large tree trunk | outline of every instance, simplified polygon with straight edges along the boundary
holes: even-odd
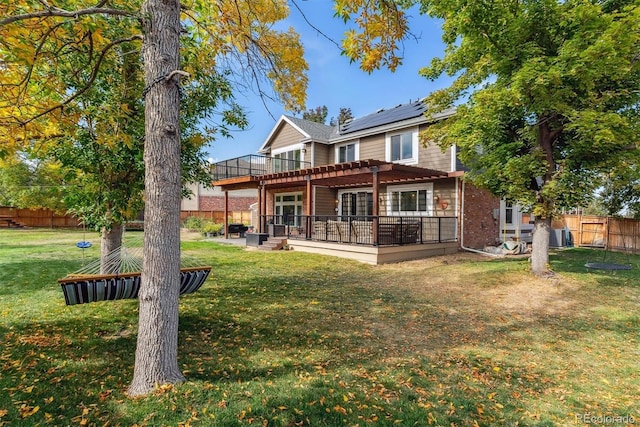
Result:
[[[117,224],[113,223],[110,228],[105,227],[102,229],[101,240],[101,253],[100,274],[115,273],[119,271],[113,271],[115,267],[112,263],[110,266],[107,257],[113,251],[122,246],[122,240],[124,228],[123,224]]]
[[[533,273],[537,275],[544,275],[549,273],[549,242],[551,226],[551,218],[547,218],[543,219],[536,219],[533,235],[532,245],[531,268]]]
[[[130,396],[144,395],[153,390],[155,385],[176,383],[184,380],[177,363],[178,321],[178,306],[180,271],[180,243],[179,226],[181,183],[180,171],[179,94],[178,80],[173,72],[179,70],[180,5],[178,0],[144,0],[141,17],[145,20],[143,51],[146,90],[145,103],[145,222],[144,255],[139,303],[139,326],[133,379],[128,391]]]

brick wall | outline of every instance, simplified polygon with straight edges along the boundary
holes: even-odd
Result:
[[[225,204],[225,200],[224,196],[200,196],[199,206],[199,210],[204,211],[224,211]],[[257,202],[257,197],[234,197],[230,196],[228,199],[228,211],[248,211],[250,206],[251,205]]]
[[[484,190],[479,189],[467,183],[465,186],[465,194],[463,219],[464,221],[464,246],[470,248],[482,248],[487,245],[496,245],[499,234],[499,218],[494,220],[494,209],[500,209],[500,200]]]

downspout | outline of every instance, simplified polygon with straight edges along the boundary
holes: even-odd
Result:
[[[505,256],[502,254],[495,254],[475,249],[466,247],[464,245],[464,211],[465,189],[465,182],[466,181],[462,180],[461,201],[460,206],[461,204],[461,208],[460,217],[461,218],[460,225],[460,245],[463,250],[487,256],[498,258],[502,258]]]

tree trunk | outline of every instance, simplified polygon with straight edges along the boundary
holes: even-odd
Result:
[[[551,218],[540,219],[536,218],[533,235],[532,245],[531,268],[533,273],[540,276],[549,273],[549,242],[551,226]]]
[[[537,201],[537,206],[542,213],[540,218],[536,218],[535,223],[532,245],[531,267],[534,274],[541,276],[550,273],[549,264],[549,244],[552,216],[555,211],[554,201],[544,194],[543,188],[554,180],[554,174],[556,170],[556,162],[554,156],[554,144],[559,135],[562,133],[562,127],[556,123],[556,127],[552,128],[551,123],[556,122],[557,118],[555,114],[551,114],[539,118],[538,135],[538,142],[540,147],[545,155],[546,165],[546,169],[541,188],[538,190]]]
[[[115,273],[120,272],[113,269],[119,270],[119,266],[110,265],[106,256],[116,249],[122,246],[122,240],[124,228],[123,224],[117,224],[113,223],[110,228],[103,227],[101,237],[101,253],[100,274]]]
[[[179,70],[180,5],[178,0],[145,0],[142,6],[142,13],[144,29],[143,55],[145,74],[145,147],[144,151],[145,173],[145,223],[144,254],[139,302],[139,326],[133,379],[128,391],[130,397],[148,394],[156,385],[177,383],[184,380],[177,363],[178,323],[178,305],[180,274],[180,242],[179,225],[181,185],[179,119],[179,94],[178,79],[173,77],[172,72]]]

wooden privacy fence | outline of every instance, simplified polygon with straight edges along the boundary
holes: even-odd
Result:
[[[42,227],[53,228],[76,227],[80,225],[78,219],[69,214],[56,213],[48,209],[21,209],[9,207],[0,207],[0,218],[10,218],[18,224],[29,227]]]
[[[23,209],[8,207],[0,207],[0,218],[9,218],[18,223],[24,226],[31,227],[57,228],[76,227],[82,226],[79,219],[70,214],[57,213],[48,209]],[[209,219],[217,223],[224,223],[224,211],[181,211],[181,221],[190,216],[196,216],[202,218]],[[240,223],[251,224],[251,211],[246,211],[228,211],[230,223]],[[4,222],[0,221],[0,227],[7,226],[9,222]]]
[[[224,211],[199,211],[183,210],[181,213],[181,221],[191,216],[212,220],[213,222],[223,224],[224,222]],[[228,211],[229,220],[229,223],[236,223],[251,224],[251,211]]]
[[[572,241],[575,246],[604,248],[615,251],[619,251],[637,254],[640,253],[640,221],[632,219],[583,215],[564,215],[561,220],[554,221],[553,228],[560,228],[567,227],[571,234]]]

